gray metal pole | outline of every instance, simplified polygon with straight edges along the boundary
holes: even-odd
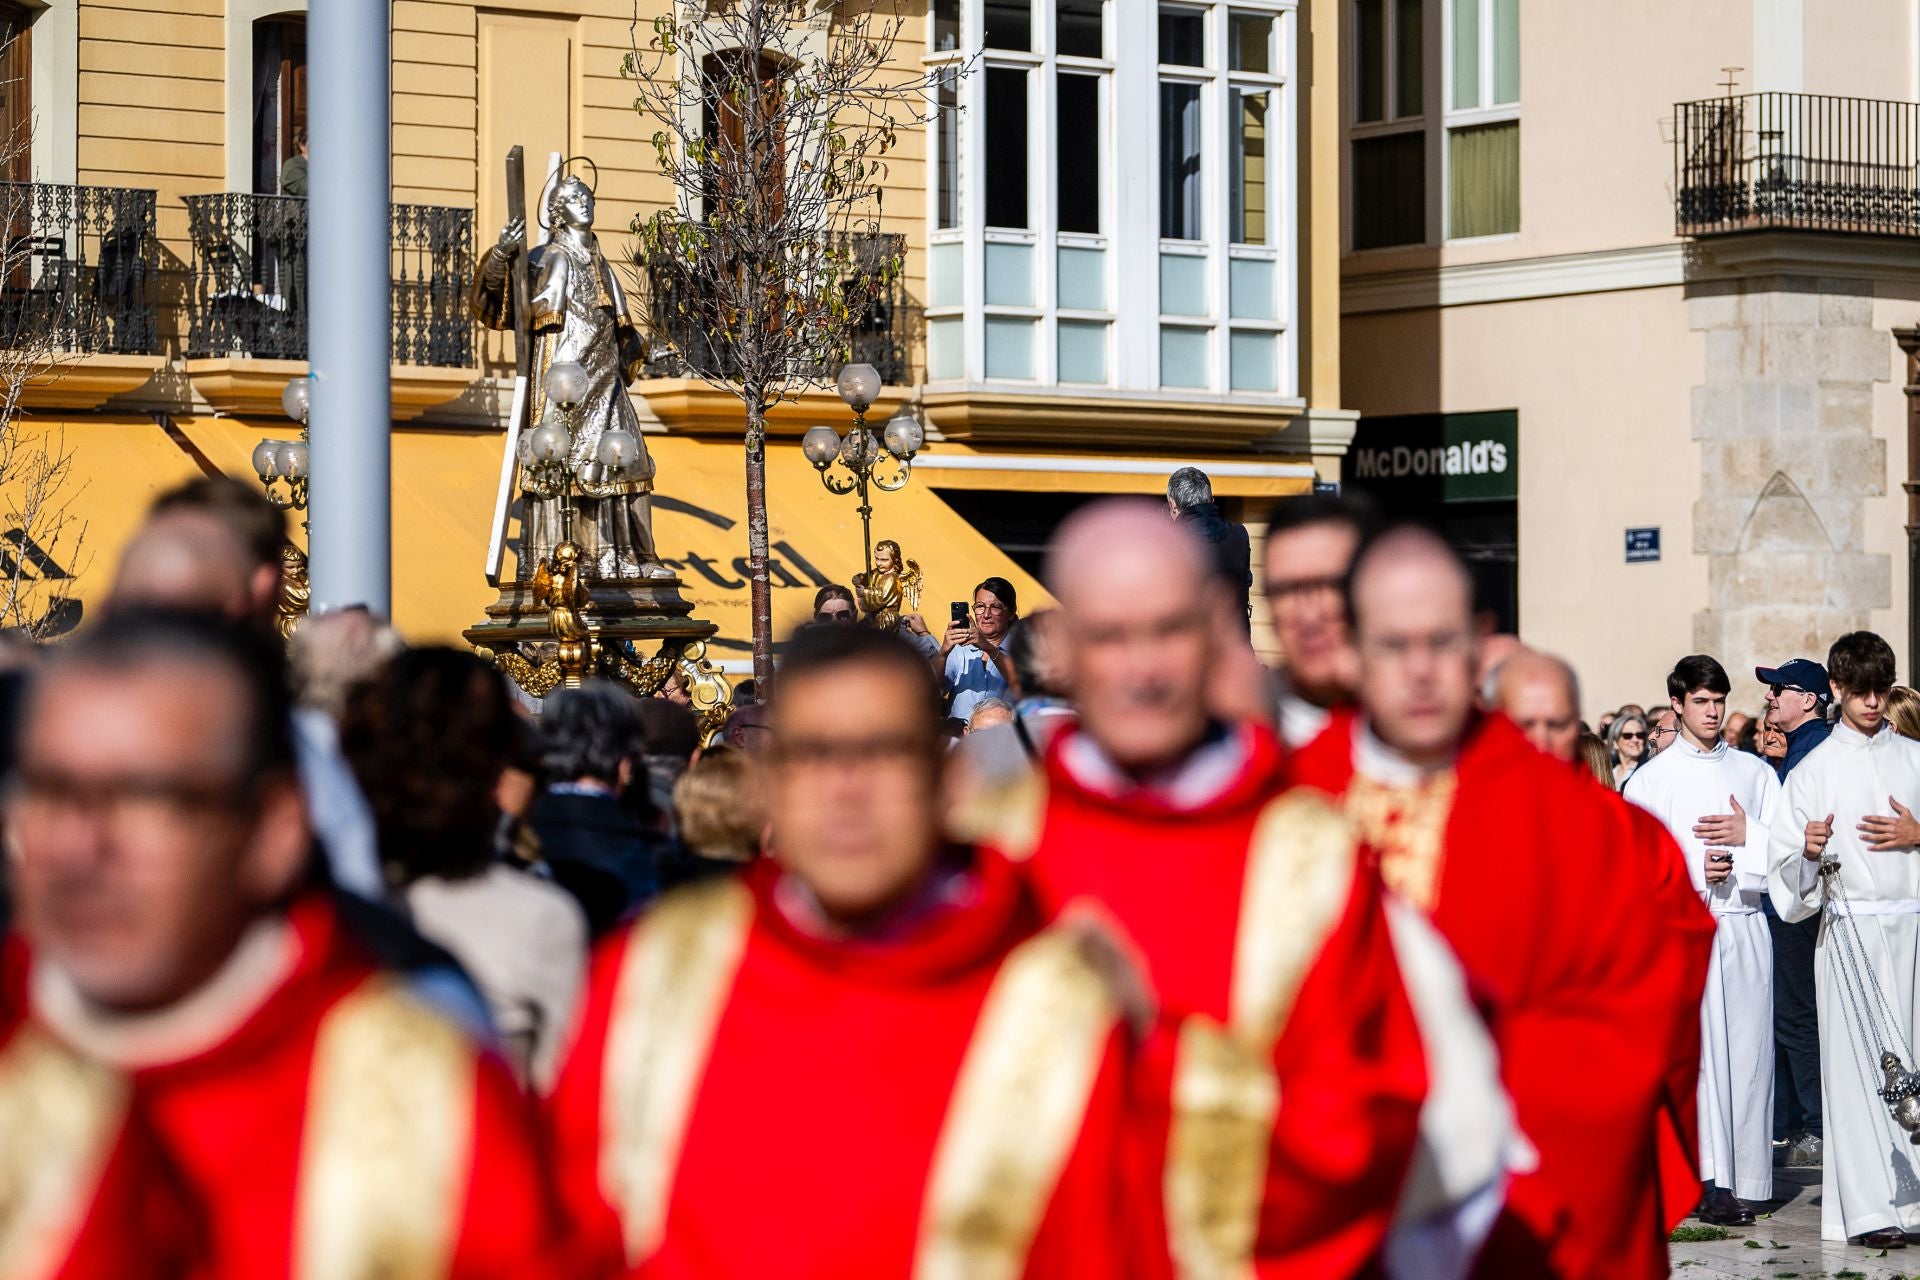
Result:
[[[312,383],[310,489],[312,607],[316,612],[357,604],[391,617],[390,403],[391,293],[390,224],[390,0],[327,0],[310,6],[307,29],[310,96],[309,336]]]

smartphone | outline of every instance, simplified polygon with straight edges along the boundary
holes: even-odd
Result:
[[[964,602],[955,601],[951,603],[951,619],[954,626],[964,627],[970,625],[970,613],[969,606]]]

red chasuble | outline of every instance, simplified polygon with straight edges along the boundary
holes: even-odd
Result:
[[[580,1032],[550,1103],[560,1181],[577,1234],[596,1245],[611,1274],[680,1279],[886,1280],[890,1277],[1112,1277],[1124,1272],[1126,1218],[1117,1204],[1123,1072],[1115,1004],[1077,937],[1063,931],[1036,931],[1040,920],[1010,867],[987,857],[945,880],[940,899],[883,941],[824,941],[795,925],[794,886],[770,860],[747,877],[684,888],[606,941],[596,959]]]
[[[0,1275],[10,1280],[164,1280],[183,1275],[193,1229],[183,1201],[148,1135],[131,1113],[129,1087],[122,1077],[71,1052],[25,1016],[25,952],[17,946],[0,943]]]
[[[998,848],[1024,864],[1049,912],[1096,910],[1129,940],[1174,1033],[1144,1057],[1142,1095],[1167,1103],[1146,1125],[1144,1167],[1156,1170],[1168,1262],[1179,1276],[1246,1274],[1338,1278],[1368,1271],[1385,1238],[1414,1146],[1427,1079],[1418,1030],[1394,957],[1376,879],[1357,851],[1349,824],[1321,797],[1283,789],[1280,746],[1265,729],[1246,727],[1225,757],[1232,772],[1200,803],[1174,805],[1140,793],[1110,794],[1081,783],[1067,763],[1075,735],[1054,742],[1046,775],[958,820],[980,823]]]
[[[1670,841],[1573,767],[1537,752],[1504,716],[1485,717],[1472,726],[1453,767],[1408,788],[1389,787],[1356,773],[1356,718],[1344,711],[1294,761],[1298,781],[1344,796],[1389,885],[1426,910],[1455,950],[1487,1005],[1519,1124],[1540,1153],[1538,1171],[1518,1178],[1481,1261],[1481,1275],[1665,1278],[1672,1192],[1662,1190],[1659,1150],[1681,1155],[1673,1090],[1691,1090],[1698,1067],[1698,1009],[1711,947],[1712,921],[1683,882],[1681,857]]]
[[[201,1219],[195,1280],[361,1280],[375,1276],[498,1278],[572,1274],[553,1252],[560,1225],[540,1154],[538,1124],[504,1066],[410,994],[346,936],[328,901],[315,896],[294,905],[262,971],[274,976],[226,1033],[177,1056],[143,1052],[129,1071],[134,1106],[145,1118]],[[45,983],[29,980],[48,1026],[98,1053],[113,1040],[68,1027]]]

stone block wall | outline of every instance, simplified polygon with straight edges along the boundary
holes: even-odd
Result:
[[[1892,604],[1891,557],[1865,551],[1865,499],[1887,493],[1887,443],[1872,434],[1872,384],[1892,377],[1896,352],[1892,336],[1873,327],[1873,284],[1867,280],[1772,276],[1690,284],[1688,291],[1689,327],[1706,335],[1703,382],[1692,390],[1692,437],[1700,446],[1700,488],[1693,514],[1693,550],[1709,559],[1709,601],[1692,621],[1695,648],[1719,657],[1738,681],[1756,665],[1804,655],[1822,660],[1833,638],[1868,624],[1869,611]]]

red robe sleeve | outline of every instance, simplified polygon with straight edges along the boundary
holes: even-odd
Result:
[[[549,1174],[548,1153],[532,1101],[523,1095],[504,1063],[488,1053],[477,1062],[472,1154],[467,1199],[452,1271],[455,1280],[515,1280],[532,1274],[560,1278],[588,1275],[586,1259],[577,1256],[563,1229]]]
[[[1150,1188],[1134,1180],[1142,1172],[1127,1150],[1128,1050],[1120,1031],[1112,1036],[1088,1099],[1079,1136],[1067,1159],[1031,1245],[1024,1274],[1027,1280],[1101,1280],[1130,1274],[1129,1267],[1138,1256],[1132,1231],[1137,1229],[1128,1214],[1141,1206]]]

